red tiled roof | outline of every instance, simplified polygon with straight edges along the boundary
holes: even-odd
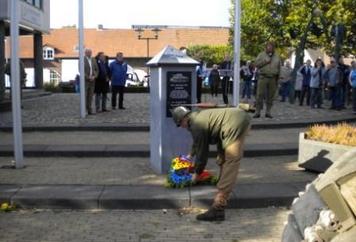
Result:
[[[85,48],[92,48],[94,55],[101,50],[111,57],[114,57],[119,51],[124,53],[125,57],[132,58],[146,57],[147,53],[146,41],[142,40],[138,40],[136,31],[129,29],[106,29],[102,30],[94,29],[85,29]],[[213,45],[224,45],[228,43],[229,33],[228,28],[169,28],[161,30],[158,40],[150,40],[150,56],[152,57],[167,45],[171,45],[177,48],[200,44]],[[78,30],[74,28],[63,28],[59,29],[52,29],[49,35],[43,35],[43,46],[47,45],[56,48],[56,58],[74,58],[78,56],[76,49],[78,38]],[[24,36],[20,38],[20,54],[21,58],[33,58],[33,37]],[[153,37],[153,33],[147,29],[142,36]]]

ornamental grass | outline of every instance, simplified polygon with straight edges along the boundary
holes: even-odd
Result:
[[[344,123],[340,123],[342,124],[332,125],[314,125],[310,127],[306,133],[306,138],[308,139],[335,144],[345,145],[352,146],[356,146],[356,126]]]

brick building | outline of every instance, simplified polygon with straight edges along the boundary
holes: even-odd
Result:
[[[106,29],[101,26],[97,29],[85,29],[85,47],[92,49],[94,55],[100,51],[104,52],[113,60],[117,52],[119,51],[124,53],[126,60],[133,68],[146,69],[145,63],[167,45],[171,45],[177,48],[187,47],[191,45],[224,45],[228,43],[229,35],[229,29],[224,27],[172,27],[168,26],[160,30],[158,40],[150,40],[149,45],[150,51],[149,58],[147,58],[147,42],[138,39],[137,34],[133,29]],[[78,30],[74,27],[65,27],[60,29],[52,29],[49,34],[43,35],[43,49],[44,69],[43,74],[44,82],[57,82],[61,81],[65,82],[73,79],[78,72]],[[23,36],[20,40],[20,56],[25,64],[28,77],[27,87],[34,87],[33,74],[34,70],[33,53],[33,36]],[[151,37],[155,34],[151,30],[147,30],[143,33],[143,37]]]

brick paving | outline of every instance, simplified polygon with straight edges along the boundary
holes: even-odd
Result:
[[[142,242],[155,241],[166,242],[183,241],[232,242],[275,242],[280,241],[284,221],[286,221],[288,210],[281,208],[266,208],[262,209],[226,210],[227,221],[219,223],[199,222],[194,219],[198,209],[192,213],[181,215],[175,210],[142,210],[132,211],[128,210],[92,211],[34,210],[20,211],[0,214],[0,242],[32,242],[36,241],[67,242],[91,241],[96,242],[113,241],[122,242],[133,241]]]
[[[84,119],[80,119],[80,98],[78,94],[68,93],[64,94],[56,94],[35,98],[25,99],[23,102],[24,108],[22,111],[22,120],[24,126],[38,126],[49,125],[56,126],[73,125],[90,124],[97,125],[102,124],[123,125],[127,124],[148,125],[150,120],[149,109],[150,98],[148,93],[129,93],[125,94],[125,100],[124,105],[128,108],[125,110],[116,110],[106,113],[100,113],[96,115],[89,116]],[[351,110],[349,106],[348,109],[340,111],[331,111],[327,109],[328,104],[324,105],[325,109],[312,109],[309,107],[275,101],[275,105],[272,111],[274,119],[270,120],[263,117],[252,122],[255,123],[274,123],[284,121],[297,122],[303,120],[312,120],[325,119],[341,118],[351,115]],[[0,114],[0,126],[10,126],[12,122],[12,117],[11,112],[5,112]],[[205,102],[214,101],[221,102],[220,98],[212,100],[209,94],[204,94],[201,101]]]

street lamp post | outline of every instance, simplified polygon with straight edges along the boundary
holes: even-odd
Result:
[[[144,29],[139,27],[140,28],[135,29],[135,30],[138,34],[138,39],[141,40],[146,40],[147,52],[147,59],[149,59],[150,55],[150,47],[149,49],[150,44],[150,40],[157,40],[159,36],[159,32],[162,30],[158,28],[154,28],[153,27],[152,32],[154,32],[154,36],[152,37],[143,37]]]

